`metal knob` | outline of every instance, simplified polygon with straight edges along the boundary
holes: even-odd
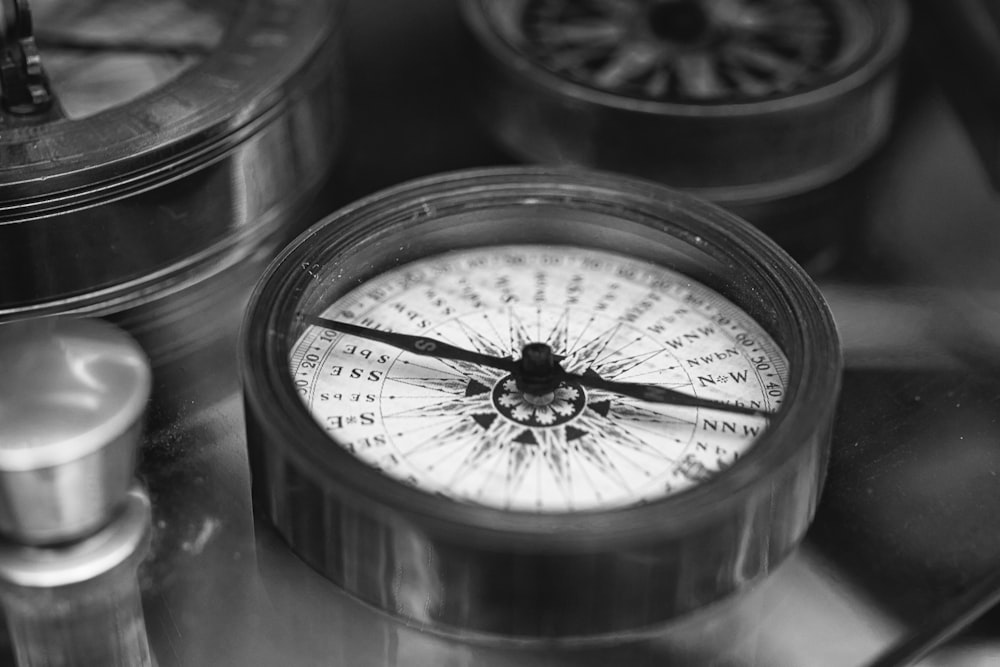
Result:
[[[108,523],[116,507],[124,500],[132,481],[144,410],[151,390],[151,373],[148,360],[139,345],[117,327],[99,320],[47,318],[0,325],[0,529],[1,534],[14,542],[36,545],[64,542],[84,537]]]

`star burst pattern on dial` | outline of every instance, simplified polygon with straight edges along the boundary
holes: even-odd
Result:
[[[406,437],[412,444],[399,447],[408,460],[433,474],[448,469],[442,484],[471,500],[480,502],[486,489],[502,485],[507,507],[524,505],[527,497],[538,507],[572,509],[579,504],[596,505],[635,494],[636,478],[647,481],[652,469],[672,466],[674,451],[651,444],[652,436],[672,440],[678,453],[689,438],[695,422],[669,406],[645,407],[639,420],[633,400],[564,382],[548,395],[536,396],[519,391],[515,379],[502,371],[463,362],[420,359],[403,361],[404,372],[390,374],[390,380],[433,391],[420,405],[383,413],[388,422],[398,419],[407,421]],[[569,371],[598,373],[606,379],[615,379],[663,351],[645,351],[636,356],[626,354],[635,337],[618,323],[599,327],[595,317],[572,339],[568,334],[565,311],[542,340],[532,340],[531,327],[514,312],[507,313],[507,326],[486,328],[510,334],[506,344],[484,338],[481,331],[463,341],[442,333],[442,339],[490,353],[532,342],[547,342]],[[548,495],[544,490],[526,491],[525,486],[550,486],[558,492]],[[427,427],[414,429],[416,420],[425,421]]]
[[[594,387],[607,380],[661,387],[725,403],[773,412],[783,399],[788,367],[779,347],[751,317],[721,295],[671,269],[605,251],[564,246],[520,245],[458,250],[390,270],[343,296],[324,310],[322,317],[429,339],[492,357],[520,359],[525,344],[544,343],[569,376],[542,396],[522,391],[506,363],[498,369],[475,363],[407,353],[387,343],[314,325],[306,330],[290,354],[290,370],[307,409],[335,445],[396,481],[457,501],[516,511],[561,512],[604,509],[657,500],[704,482],[737,461],[768,425],[764,416],[646,401]]]

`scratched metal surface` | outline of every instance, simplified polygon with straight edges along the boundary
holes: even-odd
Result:
[[[991,530],[1000,497],[1000,375],[993,323],[1000,318],[1000,275],[991,251],[1000,243],[1000,197],[990,191],[965,137],[934,85],[920,82],[907,93],[893,139],[852,193],[859,216],[843,223],[851,230],[837,265],[818,275],[843,335],[847,369],[827,484],[817,519],[803,548],[763,583],[737,597],[645,637],[592,646],[546,647],[488,646],[413,628],[349,599],[299,561],[266,525],[253,521],[240,398],[233,358],[238,317],[217,323],[227,334],[185,361],[158,388],[161,398],[180,382],[198,387],[190,400],[159,417],[154,406],[140,470],[154,503],[153,553],[141,570],[144,606],[153,649],[161,667],[260,665],[462,666],[469,665],[605,665],[862,666],[910,635],[1000,562],[1000,531]],[[348,14],[351,129],[344,159],[317,208],[316,215],[399,180],[445,170],[510,162],[494,150],[464,107],[462,82],[470,75],[458,15],[450,2],[354,2]],[[1000,656],[996,639],[981,622],[923,663],[929,665],[972,665],[982,655]]]

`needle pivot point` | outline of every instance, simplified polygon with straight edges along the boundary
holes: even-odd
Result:
[[[552,393],[556,389],[564,374],[555,357],[550,346],[544,343],[529,343],[522,348],[522,356],[516,366],[515,379],[518,389],[527,394],[534,396],[544,396]]]

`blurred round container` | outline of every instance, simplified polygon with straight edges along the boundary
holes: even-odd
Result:
[[[66,314],[106,318],[130,332],[149,355],[155,371],[153,421],[166,422],[204,397],[226,378],[235,389],[235,371],[201,372],[213,361],[230,357],[241,311],[252,285],[274,252],[303,226],[331,169],[343,133],[342,0],[205,0],[197,3],[172,0],[33,0],[33,27],[41,62],[49,77],[58,115],[18,115],[0,110],[0,291],[0,321]]]
[[[461,0],[464,17],[477,46],[480,76],[475,80],[477,111],[497,143],[517,158],[536,163],[586,166],[636,175],[688,191],[726,207],[759,226],[801,260],[840,240],[839,230],[853,215],[836,204],[845,198],[841,182],[871,156],[887,137],[893,117],[898,58],[908,30],[908,6],[899,0],[622,0],[614,3],[591,0]]]

